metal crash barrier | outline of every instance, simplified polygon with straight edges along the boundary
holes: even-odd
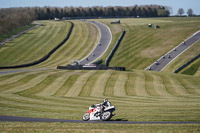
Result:
[[[56,66],[56,69],[72,70],[115,70],[122,71],[126,71],[126,68],[124,67],[109,67],[105,65],[97,65],[92,64],[88,65],[74,65],[60,66]]]

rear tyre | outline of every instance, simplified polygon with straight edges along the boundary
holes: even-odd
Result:
[[[102,119],[103,121],[107,121],[111,119],[112,115],[112,112],[108,111],[104,112],[102,114]]]
[[[90,117],[89,113],[85,113],[82,118],[84,122],[85,121],[87,121],[91,118]]]

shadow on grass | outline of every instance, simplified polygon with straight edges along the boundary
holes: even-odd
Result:
[[[22,34],[36,34],[32,32],[30,32],[32,33],[27,32]]]
[[[129,121],[126,119],[122,118],[119,118],[110,120],[111,121]]]

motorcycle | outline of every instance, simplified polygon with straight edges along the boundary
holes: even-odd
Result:
[[[112,113],[116,110],[115,106],[111,106],[113,105],[108,101],[106,103],[93,105],[89,107],[89,111],[83,115],[82,119],[84,120],[82,121],[94,120],[98,120],[107,121],[111,119],[115,114]]]

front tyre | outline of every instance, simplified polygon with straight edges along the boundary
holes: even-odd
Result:
[[[112,115],[113,114],[109,111],[105,111],[107,112],[103,112],[102,115],[102,119],[103,121],[107,121],[111,119]]]
[[[89,113],[85,113],[82,118],[84,122],[85,121],[88,121],[90,118],[90,114]]]

